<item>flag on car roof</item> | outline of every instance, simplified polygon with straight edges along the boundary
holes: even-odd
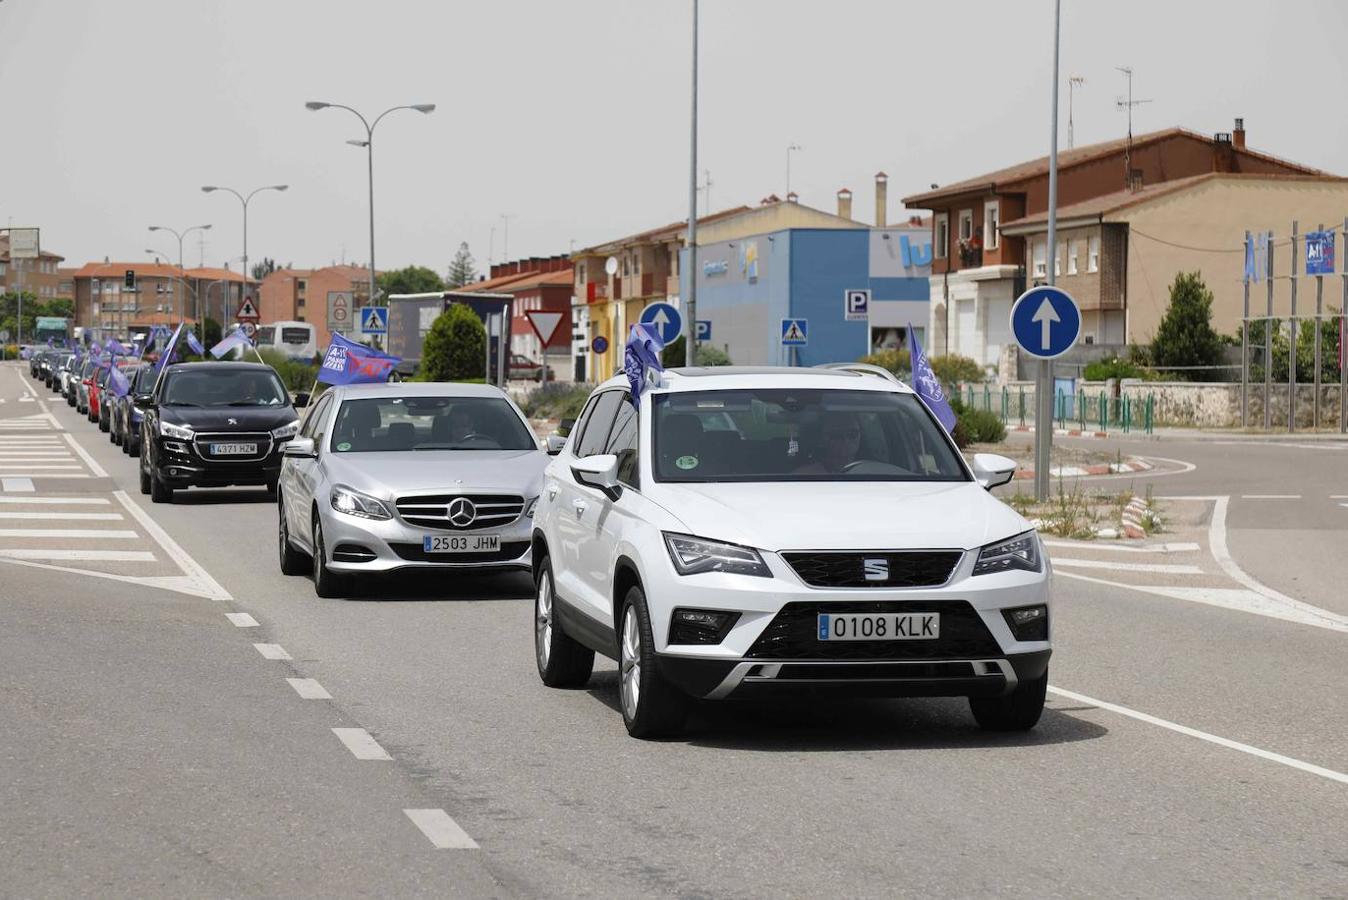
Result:
[[[128,349],[121,342],[114,338],[108,338],[105,343],[105,348],[110,352],[114,354],[124,355],[128,355]]]
[[[653,325],[633,324],[630,329],[624,353],[624,370],[629,382],[631,401],[634,407],[639,408],[641,395],[653,378],[654,384],[659,384],[663,367],[660,354],[665,345]]]
[[[155,369],[156,377],[170,361],[176,348],[177,342],[183,330],[183,325],[180,323],[173,333],[168,342],[161,353]]]
[[[205,351],[193,330],[189,329],[186,333],[186,343],[190,351],[197,356],[205,356]]]
[[[113,365],[111,369],[107,383],[115,397],[121,397],[126,396],[130,389],[130,383],[120,366]]]
[[[253,347],[252,341],[241,327],[237,327],[209,350],[210,354],[218,360],[236,347]]]
[[[334,333],[318,372],[317,381],[333,385],[386,382],[401,358],[385,354]]]
[[[948,433],[952,433],[956,422],[956,416],[944,394],[943,387],[931,366],[928,358],[924,352],[911,323],[908,323],[908,336],[912,373],[912,387],[926,406],[937,418]]]

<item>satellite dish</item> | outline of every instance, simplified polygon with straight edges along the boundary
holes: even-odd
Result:
[[[618,262],[616,257],[611,256],[607,258],[605,265],[605,271],[611,276],[616,274],[618,270]]]

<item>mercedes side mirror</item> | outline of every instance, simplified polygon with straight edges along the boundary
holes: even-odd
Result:
[[[581,484],[599,489],[612,500],[617,500],[621,495],[621,488],[617,480],[618,456],[610,454],[603,454],[582,458],[572,463],[571,472],[576,481]]]
[[[1010,482],[1014,476],[1017,466],[1015,461],[1000,455],[984,453],[976,453],[973,458],[973,469],[977,482],[987,490]]]
[[[296,437],[291,439],[282,446],[282,457],[301,458],[316,458],[318,454],[315,442],[312,438]]]
[[[548,436],[546,440],[546,453],[553,456],[560,454],[565,447],[567,441],[566,437],[558,433],[553,433]]]

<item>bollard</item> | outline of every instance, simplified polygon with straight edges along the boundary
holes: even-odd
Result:
[[[1108,430],[1108,396],[1105,391],[1101,391],[1099,398],[1099,413],[1100,431],[1104,432]]]
[[[1078,391],[1077,396],[1077,417],[1080,431],[1085,431],[1085,419],[1086,415],[1085,404],[1085,394],[1084,389]]]
[[[1025,392],[1024,387],[1022,384],[1019,388],[1019,399],[1018,403],[1019,413],[1019,426],[1024,427],[1026,423],[1025,418],[1026,407],[1025,400]]]
[[[1144,414],[1144,429],[1146,434],[1153,434],[1154,426],[1154,394],[1149,394],[1146,402]]]
[[[1121,423],[1123,432],[1127,434],[1130,430],[1130,398],[1127,394],[1120,398],[1121,410]]]
[[[1001,419],[1004,425],[1008,421],[1009,411],[1009,391],[1007,387],[1003,385],[1001,395]]]

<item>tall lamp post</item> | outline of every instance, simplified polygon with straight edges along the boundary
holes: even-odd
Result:
[[[180,232],[170,227],[153,225],[147,227],[150,232],[165,231],[176,237],[178,244],[178,268],[184,271],[183,254],[183,245],[185,237],[195,231],[203,231],[211,229],[212,224],[206,224],[188,227]],[[182,320],[181,309],[178,316]],[[147,250],[147,252],[156,252]]]
[[[367,136],[365,140],[349,140],[347,143],[367,149],[368,190],[369,196],[369,237],[370,241],[369,264],[369,296],[367,303],[373,306],[377,300],[375,256],[375,231],[373,175],[373,136],[375,128],[384,117],[393,112],[405,109],[428,114],[436,109],[436,104],[418,104],[397,106],[387,109],[378,115],[372,122],[354,108],[346,105],[320,101],[310,101],[305,104],[306,109],[317,111],[330,108],[346,110],[358,118],[366,130]]]
[[[236,190],[228,187],[209,185],[204,186],[200,189],[206,193],[218,191],[224,191],[234,195],[241,203],[243,215],[243,286],[240,300],[247,294],[247,287],[249,275],[248,266],[248,249],[247,238],[248,206],[249,202],[257,193],[270,190],[277,191],[284,191],[288,189],[288,185],[282,184],[280,185],[270,185],[257,188],[245,196]],[[227,313],[227,308],[223,312]]]
[[[688,247],[689,254],[687,312],[686,317],[688,336],[686,343],[686,365],[692,367],[695,363],[697,325],[696,312],[697,238],[696,205],[697,191],[698,67],[698,26],[699,0],[693,0],[692,5],[691,111],[690,140]]]

